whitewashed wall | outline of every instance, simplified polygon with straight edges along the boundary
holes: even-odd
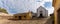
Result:
[[[44,7],[40,6],[37,10],[37,17],[39,17],[40,13],[41,10],[43,15],[45,17],[49,16],[48,15],[48,9],[47,11]]]

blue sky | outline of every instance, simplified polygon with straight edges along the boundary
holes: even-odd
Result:
[[[44,6],[48,8],[51,7],[52,7],[52,3],[50,2],[45,2]]]
[[[45,7],[48,11],[49,14],[53,13],[53,9],[54,10],[52,6],[52,0],[0,0],[0,7],[5,8],[8,12],[10,14],[21,13],[26,12],[30,10],[31,11],[36,12],[36,9],[40,6],[41,6]]]

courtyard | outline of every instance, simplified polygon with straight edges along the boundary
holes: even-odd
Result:
[[[0,17],[0,24],[45,24],[50,17],[46,18],[41,18],[37,20],[10,20],[3,18]]]

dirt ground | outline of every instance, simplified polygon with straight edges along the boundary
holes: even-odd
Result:
[[[44,18],[37,20],[10,20],[6,19],[2,18],[4,19],[0,18],[0,24],[45,24],[48,19],[49,18]]]

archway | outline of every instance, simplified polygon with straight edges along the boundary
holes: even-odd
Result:
[[[43,16],[43,12],[41,10],[40,13],[39,17],[42,18]]]
[[[21,16],[19,16],[19,20],[21,20]]]

